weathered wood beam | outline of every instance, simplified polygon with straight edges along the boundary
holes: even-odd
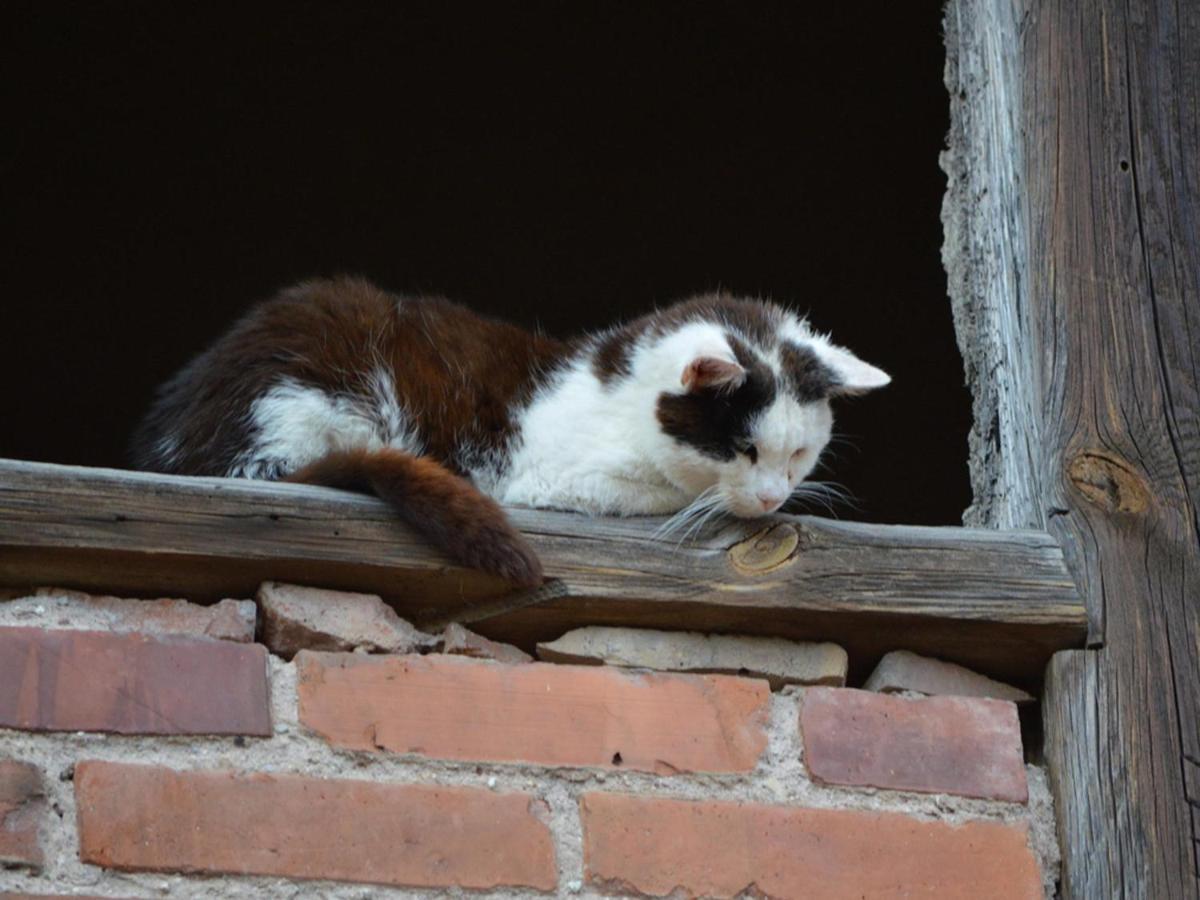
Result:
[[[1088,602],[1097,650],[1059,653],[1049,669],[1043,707],[1048,762],[1058,810],[1064,897],[1200,898],[1200,3],[1165,0],[1129,3],[1112,0],[952,0],[947,9],[948,74],[954,123],[948,156],[947,253],[956,317],[980,416],[974,440],[975,525],[1046,528],[1059,539]]]
[[[902,647],[945,657],[1001,677],[1035,683],[1053,651],[1082,645],[1087,621],[1056,544],[1043,533],[852,524],[801,516],[754,523],[734,522],[685,544],[654,538],[658,520],[597,518],[516,508],[509,512],[542,558],[549,580],[538,591],[512,594],[502,582],[451,565],[395,520],[386,507],[372,498],[315,487],[222,479],[186,478],[0,460],[0,586],[52,583],[137,594],[166,593],[203,599],[249,595],[263,579],[279,579],[380,593],[404,615],[425,626],[453,620],[526,647],[583,624],[623,624],[835,640],[845,645],[860,672],[887,650]]]

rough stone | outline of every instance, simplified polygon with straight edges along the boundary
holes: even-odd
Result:
[[[400,784],[261,773],[244,775],[226,771],[180,772],[153,766],[84,761],[77,765],[74,782],[78,807],[80,858],[87,863],[121,870],[280,876],[301,879],[327,879],[410,887],[459,887],[481,891],[508,886],[552,890],[559,881],[550,827],[541,819],[546,804],[530,794],[451,786]]]
[[[910,691],[928,695],[981,697],[1023,703],[1032,703],[1036,698],[1021,689],[992,679],[959,665],[923,656],[904,650],[888,652],[880,661],[864,686],[864,690],[887,693],[896,693]]]
[[[586,793],[581,800],[586,882],[602,891],[663,897],[938,897],[1040,900],[1043,895],[1037,862],[1027,843],[1027,828],[989,821],[973,821],[958,825],[918,819],[903,814],[831,809],[814,809],[719,801],[698,802],[625,794]]]
[[[3,602],[2,609],[4,623],[125,632],[198,635],[245,643],[253,642],[256,620],[255,604],[249,600],[226,599],[207,607],[178,598],[144,599],[99,596],[62,588],[44,587],[29,595]]]
[[[345,592],[266,581],[260,587],[256,597],[263,616],[263,642],[275,653],[287,659],[304,649],[326,651],[360,651],[390,653],[408,653],[435,644],[436,638],[419,631],[402,618],[377,595]]]
[[[0,866],[16,866],[40,869],[44,860],[38,831],[45,811],[45,794],[41,771],[33,765],[15,760],[0,759]]]
[[[456,623],[452,623],[444,629],[440,639],[441,653],[468,656],[474,658],[489,659],[510,664],[531,662],[533,657],[516,647],[509,644],[493,641],[475,633]]]
[[[304,652],[297,656],[300,722],[333,744],[351,750],[409,753],[444,759],[620,769],[674,775],[696,772],[743,772],[753,770],[766,746],[765,726],[771,697],[765,681],[716,675],[641,674],[606,668],[535,663],[508,665],[451,656],[377,656]]]
[[[690,632],[673,632],[615,627],[591,626],[570,631],[555,641],[536,645],[539,658],[546,661],[588,664],[604,664],[669,671],[731,674],[765,678],[775,691],[786,685],[821,685],[840,686],[845,683],[848,659],[844,649],[832,643],[801,643],[780,638],[712,635]]]
[[[0,727],[31,731],[91,731],[127,734],[271,735],[265,647],[257,645],[178,635],[119,634],[67,629],[0,628]]]
[[[980,698],[948,697],[904,698],[858,690],[817,687],[804,691],[800,715],[804,760],[812,777],[822,783],[939,793],[1026,803],[1028,794],[1017,708],[1011,702]]]

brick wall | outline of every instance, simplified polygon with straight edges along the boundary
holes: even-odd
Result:
[[[1016,707],[1008,701],[959,697],[912,698],[837,687],[788,687],[773,693],[764,679],[543,663],[506,663],[458,656],[301,651],[287,662],[237,628],[239,609],[227,607],[225,625],[213,626],[215,612],[179,606],[187,626],[119,616],[57,616],[50,599],[33,599],[0,613],[0,896],[205,897],[422,897],[471,891],[487,896],[1037,897],[1052,889],[1057,863],[1043,772],[1023,762]]]

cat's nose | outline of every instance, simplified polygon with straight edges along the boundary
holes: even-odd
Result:
[[[787,497],[783,494],[771,491],[757,492],[757,497],[761,504],[764,511],[769,512],[780,506]]]

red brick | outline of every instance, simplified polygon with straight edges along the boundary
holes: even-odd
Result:
[[[382,750],[448,759],[531,763],[552,766],[620,767],[666,774],[700,771],[745,771],[754,767],[766,744],[764,725],[770,693],[766,681],[720,676],[637,674],[607,668],[533,663],[511,666],[450,656],[365,657],[353,654],[303,653],[298,656],[301,722],[336,745],[356,750]]]
[[[618,794],[588,793],[582,799],[585,876],[589,884],[600,889],[657,896],[715,897],[764,896],[775,898],[819,897],[828,900],[874,897],[1001,898],[1042,898],[1042,886],[1037,864],[1028,846],[1026,829],[984,820],[957,825],[915,819],[902,814],[828,809],[808,809],[724,802],[696,802]]]
[[[41,771],[31,764],[10,760],[0,760],[0,865],[40,868],[43,862],[43,851],[40,843],[39,830],[45,809],[45,794]]]
[[[552,891],[558,882],[550,829],[539,817],[543,802],[525,793],[499,793],[473,788],[408,785],[263,774],[241,775],[230,772],[178,772],[149,766],[87,761],[77,764],[75,780],[82,861],[119,870],[277,876],[300,879],[327,879],[409,887],[461,887],[482,890],[508,886]]]
[[[1012,702],[978,698],[942,697],[911,699],[850,689],[812,688],[803,694],[800,718],[806,766],[813,778],[824,783],[927,792],[942,792],[980,798],[1025,802],[1028,798],[1017,709]]]
[[[130,734],[221,734],[270,735],[270,727],[265,648],[206,638],[23,628],[0,628],[0,726],[33,731],[97,731]]]

